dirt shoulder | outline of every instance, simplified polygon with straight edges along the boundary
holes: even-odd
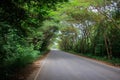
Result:
[[[70,53],[75,55],[81,57],[92,60],[96,61],[103,64],[108,65],[112,67],[120,68],[120,65],[115,65],[106,61],[104,61],[93,58],[87,56],[76,54],[69,52]]]
[[[12,80],[34,80],[34,78],[37,73],[37,72],[41,66],[42,60],[47,56],[48,52],[43,56],[39,57],[36,61],[31,64],[30,64],[24,68],[20,70],[17,71],[15,77],[13,78],[16,78]]]

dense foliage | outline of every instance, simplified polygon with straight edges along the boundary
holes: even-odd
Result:
[[[33,62],[38,56],[42,55],[43,51],[47,50],[47,49],[51,43],[54,43],[55,37],[59,36],[58,37],[56,42],[58,41],[60,49],[67,51],[72,51],[83,54],[92,56],[105,58],[111,60],[116,60],[119,64],[120,62],[120,36],[120,1],[116,0],[70,0],[67,3],[68,0],[0,0],[0,80],[7,80],[12,79],[11,77],[15,70],[24,66],[29,63]]]
[[[51,38],[54,37],[55,34],[54,34],[58,29],[56,22],[51,19],[49,15],[48,15],[50,10],[54,10],[56,9],[55,4],[58,4],[56,3],[67,1],[67,0],[27,0],[0,0],[0,80],[7,80],[12,79],[12,80],[14,79],[10,78],[16,69],[18,69],[33,61],[39,56],[41,55],[41,52],[47,50],[48,47],[51,41]],[[48,20],[50,21],[47,21]]]
[[[64,4],[58,5],[57,11],[53,13],[56,14],[56,18],[54,15],[54,19],[60,20],[60,25],[61,23],[62,27],[59,34],[60,36],[59,45],[62,50],[69,51],[73,51],[79,53],[85,54],[86,55],[97,56],[110,59],[110,60],[120,58],[120,18],[120,2],[116,0],[94,0],[74,0]],[[119,59],[118,61],[117,59],[118,63],[120,63]]]

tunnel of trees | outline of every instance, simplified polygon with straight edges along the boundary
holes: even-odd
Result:
[[[57,36],[57,41],[61,50],[68,51],[77,52],[75,53],[86,55],[105,58],[111,60],[115,60],[117,64],[118,62],[120,65],[120,10],[120,1],[118,0],[0,0],[0,80],[9,80],[13,73],[16,68],[20,68],[24,66],[29,63],[30,63],[37,59],[38,56],[43,55],[43,52],[47,50],[50,44],[53,43]]]
[[[60,15],[60,19],[59,17],[62,26],[60,30],[59,37],[60,38],[59,42],[59,46],[61,50],[73,52],[83,55],[87,55],[85,56],[100,58],[107,59],[113,63],[118,63],[120,66],[120,1],[116,0],[78,0],[74,0],[73,2],[61,5],[62,8],[58,8],[58,12],[55,13],[59,13],[56,16]],[[61,13],[63,14],[60,14]]]
[[[52,39],[55,35],[54,35],[55,33],[58,29],[57,24],[58,22],[52,19],[49,14],[51,10],[55,10],[56,9],[55,5],[58,3],[66,2],[68,0],[0,0],[0,80],[7,80],[11,79],[13,73],[14,75],[14,70],[22,67],[29,63],[33,62],[38,56],[42,55],[42,52],[46,51]]]

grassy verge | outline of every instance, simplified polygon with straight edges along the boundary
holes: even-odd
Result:
[[[16,55],[14,55],[5,59],[2,66],[1,64],[0,67],[0,80],[16,80],[18,79],[14,79],[17,72],[22,71],[20,70],[26,67],[26,66],[32,63],[41,57],[42,57],[48,53],[50,51],[48,50],[42,52],[36,51],[32,49],[28,49],[30,48],[26,49],[25,49],[23,53]]]
[[[85,57],[97,60],[101,61],[110,65],[120,67],[120,58],[112,58],[111,60],[109,59],[105,56],[104,57],[92,55],[93,54],[84,54],[78,53],[71,51],[66,51],[68,52],[72,54],[73,54]]]

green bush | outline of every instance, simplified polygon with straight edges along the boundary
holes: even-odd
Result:
[[[2,65],[0,67],[2,71],[0,73],[0,80],[2,77],[2,80],[6,80],[6,78],[10,78],[12,76],[14,76],[12,75],[16,72],[15,71],[24,67],[28,64],[33,62],[35,60],[40,56],[40,52],[33,49],[35,48],[32,46],[24,47],[26,46],[17,45],[15,52],[17,52],[12,54],[11,52],[11,55],[10,55],[5,58],[4,59]]]
[[[31,63],[39,56],[40,52],[41,51],[34,50],[34,48],[33,44],[29,44],[27,40],[21,36],[20,36],[16,33],[19,32],[15,29],[8,28],[7,30],[6,28],[6,33],[4,34],[3,35],[0,41],[1,46],[0,48],[0,52],[3,54],[0,54],[0,80],[9,80],[5,78],[8,78],[12,76],[10,75],[13,75],[16,69],[19,69],[25,66],[30,63]]]
[[[33,50],[33,49],[32,45],[31,47],[23,47],[19,46],[16,51],[17,52],[19,53],[15,54],[14,54],[10,56],[5,59],[5,64],[8,68],[8,66],[13,68],[15,67],[19,68],[20,67],[26,66],[25,65],[32,62],[38,57],[39,51],[37,51]]]

